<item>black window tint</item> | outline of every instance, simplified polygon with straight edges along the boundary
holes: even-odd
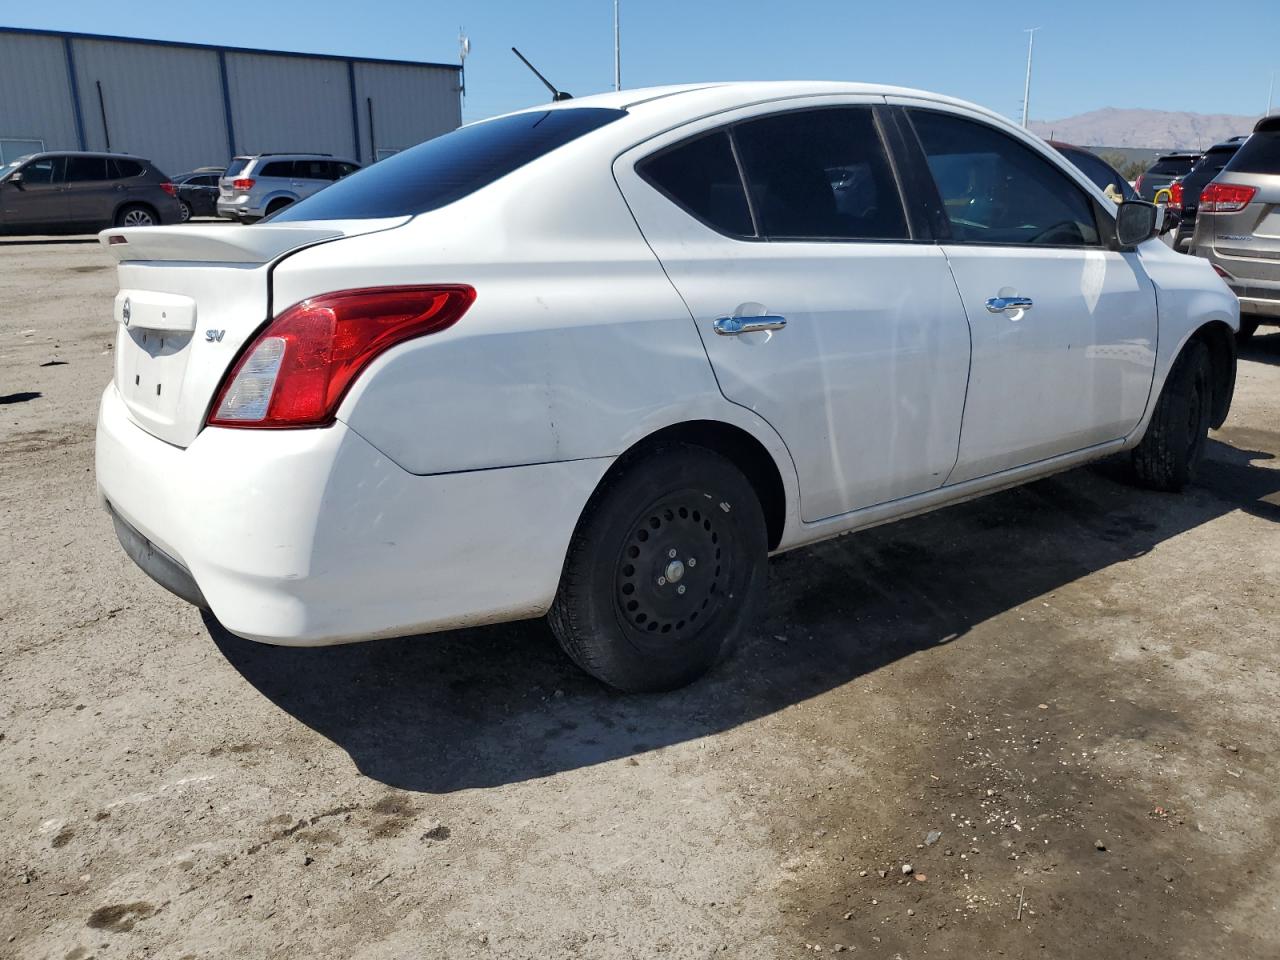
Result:
[[[22,168],[23,185],[31,185],[61,183],[63,179],[64,157],[46,157],[32,161]]]
[[[108,179],[107,158],[97,157],[72,156],[67,158],[67,167],[66,178],[68,182],[104,181]]]
[[[909,235],[899,193],[870,108],[845,107],[796,111],[744,122],[733,129],[762,235],[771,239],[906,239]]]
[[[991,126],[956,116],[924,110],[909,111],[942,200],[954,240],[964,242],[1066,246],[1097,245],[1099,236],[1091,200],[1061,170],[1026,146]]]
[[[637,168],[641,176],[684,210],[712,228],[734,236],[752,236],[754,232],[745,192],[727,133],[721,130],[681,143],[643,161]]]
[[[109,162],[109,170],[111,179],[122,179],[140,176],[144,171],[143,165],[137,161],[125,159],[112,158]]]
[[[1184,158],[1168,158],[1157,161],[1147,172],[1151,175],[1181,176],[1189,171],[1195,163],[1195,158],[1186,157]]]
[[[265,163],[257,175],[261,177],[268,177],[289,178],[293,176],[294,163],[291,161],[273,161]]]
[[[215,175],[201,175],[193,178],[189,182],[196,186],[217,186],[218,177]]]
[[[571,107],[544,111],[526,112],[466,126],[398,153],[361,170],[276,215],[275,221],[379,218],[412,215],[442,207],[472,193],[570,141],[626,115],[622,110]]]
[[[1237,151],[1225,166],[1227,170],[1244,173],[1280,174],[1280,132],[1260,132],[1252,135]]]
[[[300,160],[293,163],[293,177],[300,179],[323,180],[331,180],[335,179],[330,161],[322,160]]]

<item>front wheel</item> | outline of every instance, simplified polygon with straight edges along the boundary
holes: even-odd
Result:
[[[1165,382],[1146,433],[1138,447],[1132,453],[1132,470],[1137,483],[1152,489],[1173,492],[1180,491],[1191,481],[1202,458],[1212,417],[1212,370],[1209,349],[1203,341],[1193,339],[1183,350],[1176,360]]]
[[[762,508],[750,483],[731,462],[709,449],[683,444],[662,444],[619,468],[593,496],[576,528],[548,622],[564,650],[582,669],[614,688],[630,692],[671,690],[694,681],[725,656],[756,616],[767,578],[767,533]]]

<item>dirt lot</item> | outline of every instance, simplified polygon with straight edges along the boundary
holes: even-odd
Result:
[[[27,958],[793,957],[844,951],[863,957],[1199,958],[1280,956],[1280,725],[1280,334],[1261,337],[1242,362],[1236,405],[1196,488],[1182,497],[1136,492],[1104,465],[775,560],[768,614],[737,657],[695,687],[666,697],[614,697],[567,665],[539,623],[323,650],[276,650],[236,639],[155,585],[125,559],[95,498],[91,456],[97,396],[110,376],[114,271],[96,245],[2,243],[0,264],[0,955]]]

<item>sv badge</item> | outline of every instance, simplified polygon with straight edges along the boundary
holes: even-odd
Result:
[[[225,329],[219,330],[209,329],[205,331],[205,338],[207,342],[221,342],[225,334]]]

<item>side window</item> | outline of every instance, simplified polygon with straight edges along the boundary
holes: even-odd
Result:
[[[194,186],[209,187],[217,186],[218,178],[216,175],[202,175],[197,177],[193,178],[192,182]]]
[[[142,165],[136,161],[124,159],[111,158],[108,162],[109,179],[125,179],[141,175],[143,171]]]
[[[1000,244],[1067,246],[1097,245],[1100,241],[1093,205],[1089,199],[1061,170],[1029,148],[987,124],[944,113],[914,109],[909,112],[941,198],[955,241]]]
[[[45,157],[30,162],[22,168],[23,185],[46,185],[59,184],[63,181],[64,157]]]
[[[340,179],[349,175],[357,171],[359,167],[352,163],[346,162],[335,162],[336,174],[334,179]]]
[[[676,145],[647,158],[637,165],[637,172],[653,186],[688,213],[714,229],[733,236],[754,236],[754,231],[745,192],[727,132],[720,129]]]
[[[103,181],[108,179],[106,158],[96,157],[71,156],[67,158],[67,167],[66,178],[67,182]]]
[[[259,175],[261,177],[266,177],[289,178],[295,175],[293,171],[294,166],[293,162],[287,161],[272,161],[267,163],[263,166]]]
[[[733,129],[762,235],[770,239],[867,240],[901,240],[910,238],[900,195],[870,107],[839,107],[795,111],[743,122]]]

